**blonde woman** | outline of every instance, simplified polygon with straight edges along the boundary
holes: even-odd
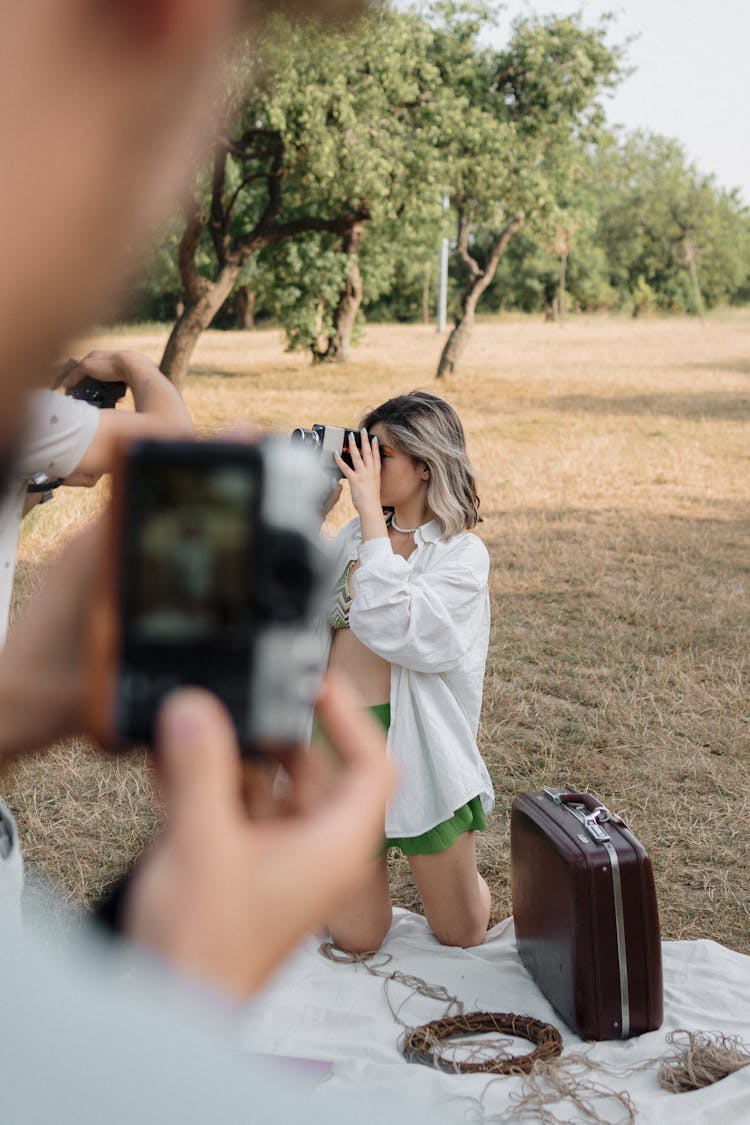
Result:
[[[364,873],[361,887],[328,921],[331,938],[342,949],[356,953],[379,948],[389,929],[392,915],[386,860],[388,847],[398,847],[408,859],[428,922],[441,944],[469,947],[482,943],[488,926],[491,904],[489,888],[476,867],[475,831],[484,829],[494,801],[492,783],[476,744],[489,632],[488,551],[472,530],[478,522],[478,501],[461,423],[451,405],[432,393],[414,392],[389,400],[362,418],[361,453],[350,440],[352,467],[337,458],[358,515],[335,539],[338,582],[329,617],[332,633],[330,667],[348,676],[367,705],[388,731],[388,753],[399,769],[400,784],[386,816],[386,846]]]

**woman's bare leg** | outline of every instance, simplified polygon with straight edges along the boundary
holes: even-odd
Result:
[[[491,913],[491,894],[488,886],[477,870],[474,832],[464,832],[450,848],[440,854],[408,856],[408,860],[423,906],[425,915],[435,935],[443,945],[469,947],[481,944],[485,938]]]
[[[389,930],[392,922],[392,910],[385,853],[373,861],[368,869],[358,890],[347,899],[327,922],[331,939],[338,948],[351,953],[363,953],[378,950]]]

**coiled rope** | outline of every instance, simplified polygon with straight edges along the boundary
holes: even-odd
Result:
[[[520,1076],[524,1081],[520,1092],[511,1095],[512,1107],[502,1115],[488,1115],[483,1104],[493,1082],[485,1088],[481,1101],[471,1098],[484,1122],[515,1122],[530,1118],[544,1125],[563,1125],[550,1107],[567,1102],[576,1107],[580,1120],[602,1125],[615,1125],[615,1121],[602,1117],[599,1111],[608,1100],[616,1105],[620,1125],[634,1125],[637,1111],[627,1091],[616,1091],[586,1076],[595,1073],[621,1078],[658,1066],[658,1081],[663,1088],[677,1094],[709,1086],[750,1064],[750,1046],[737,1036],[727,1036],[721,1033],[678,1029],[668,1033],[665,1040],[674,1049],[666,1055],[627,1066],[603,1063],[580,1051],[560,1058],[564,1044],[557,1028],[527,1016],[510,1013],[464,1012],[464,1004],[443,986],[430,984],[418,977],[387,969],[393,957],[378,951],[350,954],[339,949],[330,941],[319,946],[320,954],[334,963],[362,965],[370,975],[383,979],[386,999],[394,1020],[404,1028],[398,1046],[407,1061],[424,1064],[451,1073],[479,1073]],[[416,994],[446,1004],[443,1017],[415,1028],[400,1018],[403,1006]],[[535,1044],[535,1050],[519,1057],[509,1053],[510,1041],[477,1042],[462,1038],[458,1044],[449,1043],[453,1037],[491,1033],[521,1037]],[[411,992],[395,1009],[388,988],[395,982]],[[461,1051],[461,1058],[448,1056],[448,1050]]]
[[[349,954],[327,941],[318,948],[321,955],[336,963],[361,964],[372,975],[383,979],[387,1002],[394,1018],[405,1029],[400,1039],[399,1048],[407,1061],[420,1063],[451,1073],[517,1074],[530,1072],[536,1063],[559,1056],[563,1048],[562,1037],[557,1028],[528,1016],[511,1013],[477,1012],[465,1014],[463,1002],[448,993],[444,986],[430,984],[418,977],[386,969],[392,959],[389,954],[373,952]],[[391,982],[403,985],[412,993],[446,1003],[444,1017],[416,1027],[411,1026],[402,1019],[400,1014],[410,995],[395,1009],[388,989]],[[524,1055],[510,1055],[508,1041],[479,1042],[463,1039],[457,1046],[448,1042],[454,1037],[490,1033],[526,1039],[535,1045],[535,1049]],[[461,1058],[445,1053],[460,1048]]]

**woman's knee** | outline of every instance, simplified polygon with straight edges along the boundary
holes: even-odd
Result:
[[[465,902],[460,906],[456,904],[449,913],[433,920],[428,913],[428,920],[438,940],[442,945],[469,948],[483,944],[487,932],[491,915],[491,894],[485,881],[477,872],[478,893],[471,903]]]
[[[336,947],[346,953],[357,955],[378,951],[389,932],[392,920],[392,913],[388,916],[367,925],[354,928],[344,927],[331,927],[329,931],[331,940]]]
[[[431,925],[434,933],[441,945],[463,948],[470,948],[481,945],[485,939],[488,927],[489,917],[485,918],[479,918],[459,919],[449,924]]]

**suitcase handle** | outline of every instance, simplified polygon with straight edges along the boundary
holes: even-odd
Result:
[[[543,792],[558,805],[583,804],[592,814],[596,814],[594,820],[600,822],[610,821],[618,825],[624,825],[622,818],[614,814],[600,801],[590,794],[569,790],[561,791],[546,787]]]
[[[562,792],[558,792],[551,790],[545,790],[552,798],[556,803],[561,804],[578,803],[583,804],[591,811],[596,811],[600,809],[607,811],[601,802],[591,794],[567,790]]]

